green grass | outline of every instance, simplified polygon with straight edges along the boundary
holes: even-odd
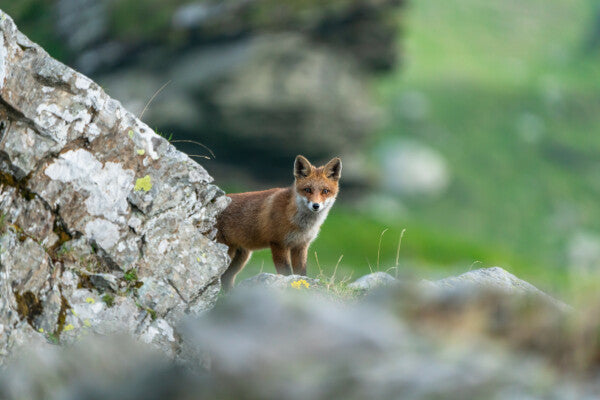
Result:
[[[456,250],[457,255],[465,252],[486,263],[507,263],[520,276],[529,275],[534,282],[552,282],[560,288],[566,286],[568,242],[574,233],[582,231],[600,232],[599,180],[600,160],[600,119],[597,111],[600,105],[600,60],[597,54],[584,53],[586,37],[592,28],[593,9],[591,2],[554,0],[506,1],[463,0],[449,3],[433,0],[413,2],[405,14],[404,45],[407,59],[403,69],[378,81],[376,87],[382,106],[387,110],[388,122],[381,135],[381,141],[399,137],[420,141],[440,152],[448,162],[452,178],[448,191],[436,199],[403,199],[407,218],[417,227],[447,233],[475,246],[470,250],[465,247]],[[405,93],[417,93],[426,102],[426,113],[417,119],[401,107]],[[447,253],[437,242],[435,252]],[[428,237],[418,235],[413,239],[418,242]],[[484,254],[476,249],[488,249]],[[450,258],[439,262],[453,262]]]
[[[375,271],[386,271],[392,274],[407,275],[433,279],[461,273],[473,269],[498,265],[526,280],[536,282],[542,287],[552,291],[563,291],[567,277],[563,272],[550,269],[536,260],[523,258],[507,249],[484,241],[476,241],[458,236],[455,232],[443,231],[437,226],[426,227],[421,224],[392,218],[384,223],[372,217],[341,206],[336,206],[324,224],[320,234],[309,250],[308,265],[308,276],[315,277],[321,275],[320,267],[324,276],[332,276],[338,260],[342,257],[336,272],[336,279],[342,280],[349,277],[353,279]],[[275,272],[271,259],[270,250],[261,250],[254,253],[248,265],[237,278],[238,282],[259,272]],[[396,263],[400,234],[405,229],[399,252],[398,265]]]
[[[405,60],[397,70],[375,80],[374,91],[387,116],[387,122],[379,134],[379,142],[384,145],[389,139],[404,138],[420,141],[441,153],[448,163],[452,179],[449,189],[438,198],[402,198],[403,215],[388,215],[384,224],[374,217],[336,205],[309,253],[309,275],[318,275],[314,253],[318,253],[320,266],[330,275],[339,257],[343,254],[338,273],[359,276],[372,270],[387,270],[394,267],[398,235],[406,227],[398,268],[425,277],[445,276],[484,266],[499,265],[520,277],[548,290],[564,293],[577,286],[568,269],[567,249],[570,238],[578,231],[600,232],[600,134],[600,56],[583,51],[594,15],[592,3],[584,0],[565,1],[561,0],[462,0],[455,2],[420,0],[411,3],[402,16],[403,29],[400,41]],[[268,250],[256,253],[241,278],[263,269],[269,272],[274,270]],[[402,105],[407,93],[417,93],[425,102],[427,112],[415,118]],[[376,265],[379,237],[388,228],[381,243],[380,264]]]

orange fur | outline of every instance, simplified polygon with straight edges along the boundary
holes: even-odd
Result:
[[[229,246],[230,266],[220,279],[225,290],[232,288],[237,273],[242,270],[254,250],[270,247],[275,267],[278,273],[287,275],[291,273],[306,275],[306,264],[308,247],[315,238],[338,193],[342,166],[340,158],[334,158],[324,166],[314,167],[304,156],[297,156],[294,165],[295,183],[289,188],[277,188],[261,191],[232,194],[227,195],[231,198],[231,204],[217,217],[217,240]]]

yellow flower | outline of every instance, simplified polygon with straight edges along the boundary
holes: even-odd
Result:
[[[44,329],[43,328],[39,328],[39,332],[42,333],[44,333]]]
[[[136,151],[138,155],[143,155],[145,154],[145,150],[143,149],[137,149]]]
[[[311,286],[310,285],[306,280],[302,279],[300,280],[298,280],[291,283],[291,286],[296,289],[300,290],[303,286],[307,289]]]

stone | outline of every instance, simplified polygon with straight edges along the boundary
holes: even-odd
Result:
[[[447,294],[456,294],[461,296],[476,291],[498,291],[510,294],[532,296],[541,300],[547,302],[562,311],[569,311],[573,309],[570,306],[550,296],[529,283],[518,278],[500,267],[492,267],[490,268],[483,268],[467,272],[455,277],[450,277],[434,281],[428,281],[424,280],[421,284],[426,289]]]
[[[195,398],[254,399],[258,398],[290,400],[305,399],[420,399],[511,398],[595,399],[600,388],[597,378],[597,346],[581,338],[597,333],[597,324],[586,314],[577,322],[538,302],[531,302],[508,291],[490,293],[482,298],[474,288],[455,286],[464,293],[461,302],[449,302],[444,298],[436,300],[418,294],[432,289],[421,285],[394,285],[373,295],[346,302],[305,291],[281,291],[263,285],[236,289],[226,296],[211,310],[199,316],[189,316],[176,329],[183,341],[175,363],[146,344],[158,340],[168,342],[175,334],[170,324],[160,318],[146,324],[137,342],[128,337],[88,335],[73,346],[31,347],[19,353],[0,373],[0,399],[74,399],[83,397],[97,399],[146,398],[190,399]],[[501,287],[532,288],[495,269],[466,276],[465,281],[502,282]],[[82,298],[94,295],[82,289],[77,295]]]
[[[435,150],[414,142],[400,141],[393,141],[383,145],[379,151],[380,155],[380,169],[382,173],[382,183],[384,188],[393,193],[405,196],[417,196],[421,195],[432,196],[437,196],[443,193],[450,183],[450,172],[446,160]]]
[[[0,365],[15,347],[34,337],[39,342],[72,343],[89,334],[127,334],[153,344],[173,358],[179,350],[180,341],[174,326],[183,314],[205,311],[215,303],[220,287],[219,277],[228,265],[226,247],[213,241],[216,215],[229,204],[223,192],[211,183],[212,179],[205,169],[158,135],[104,92],[95,82],[55,60],[19,32],[10,17],[0,11],[0,324],[2,332],[0,343]],[[87,41],[84,35],[71,44],[79,47]]]
[[[356,290],[367,291],[372,290],[376,288],[392,285],[398,281],[394,277],[387,273],[378,271],[361,277],[357,279],[352,283],[348,285],[348,288]]]
[[[301,291],[308,289],[320,288],[320,283],[318,279],[311,278],[299,275],[283,275],[267,273],[262,273],[246,279],[237,284],[236,287],[243,288],[262,287],[272,289],[293,289]]]

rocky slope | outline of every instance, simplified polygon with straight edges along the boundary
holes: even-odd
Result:
[[[576,314],[563,312],[547,301],[538,290],[498,268],[476,271],[453,282],[476,282],[470,288],[439,281],[440,287],[453,287],[458,290],[439,291],[430,285],[397,284],[356,301],[342,302],[303,286],[293,287],[290,278],[270,279],[267,275],[248,283],[264,287],[236,289],[214,308],[200,317],[187,320],[180,330],[190,351],[208,355],[208,368],[187,369],[167,361],[135,343],[119,338],[86,341],[83,345],[68,349],[32,350],[0,375],[0,399],[75,399],[83,397],[95,399],[179,399],[204,398],[233,399],[515,399],[595,399],[600,389],[596,376],[598,369],[597,319],[568,323]],[[280,283],[291,288],[287,291],[278,290]]]
[[[171,354],[179,352],[179,338],[172,326],[183,314],[203,310],[212,305],[219,290],[219,277],[228,263],[225,248],[213,242],[215,215],[228,204],[222,190],[209,183],[213,180],[202,167],[180,152],[105,93],[96,83],[53,59],[42,49],[19,32],[9,16],[0,11],[0,362],[13,346],[28,340],[69,342],[90,332],[107,333],[126,332],[158,345]]]

